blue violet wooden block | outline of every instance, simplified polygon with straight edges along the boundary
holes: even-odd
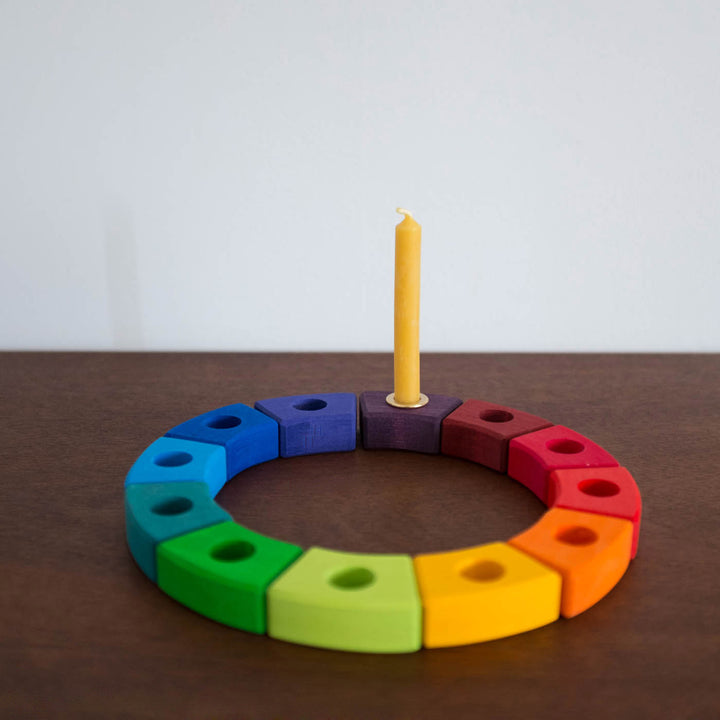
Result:
[[[330,452],[355,450],[356,444],[357,418],[356,395],[349,393],[301,395],[273,398],[256,402],[255,407],[278,422],[280,433],[280,456],[287,457]]]
[[[204,482],[208,487],[211,498],[215,496],[227,481],[225,451],[223,447],[200,442],[166,437],[161,437],[149,446],[140,456],[127,474],[125,484],[194,481]]]
[[[211,499],[206,483],[201,482],[175,482],[171,483],[142,483],[125,486],[125,510],[127,543],[134,559],[142,570],[153,582],[157,582],[156,547],[160,542],[215,524],[232,521],[232,517]]]
[[[238,403],[222,407],[200,415],[179,425],[166,433],[166,437],[179,438],[219,445],[225,447],[227,466],[226,479],[230,479],[246,468],[274,459],[278,457],[278,424],[268,416],[246,405]]]

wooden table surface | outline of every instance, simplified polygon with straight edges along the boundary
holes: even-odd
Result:
[[[515,717],[720,718],[720,593],[718,511],[720,504],[720,355],[428,354],[422,358],[423,392],[486,399],[540,415],[592,438],[632,471],[642,492],[644,506],[639,555],[613,592],[584,614],[529,633],[484,644],[390,656],[333,652],[292,645],[224,627],[189,611],[159,591],[135,566],[124,544],[123,476],[144,448],[173,425],[220,405],[291,394],[392,389],[392,357],[379,354],[240,354],[0,353],[0,387],[3,521],[0,525],[2,653],[0,716],[4,718],[140,718],[312,720]],[[295,543],[366,552],[426,553],[505,539],[539,519],[544,507],[531,493],[507,477],[458,459],[401,452],[361,451],[278,460],[246,470],[223,489],[217,499],[242,525]]]

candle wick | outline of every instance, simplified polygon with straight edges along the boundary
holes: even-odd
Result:
[[[396,210],[397,212],[406,216],[412,219],[414,219],[412,213],[409,211],[405,209],[401,208],[397,208]]]

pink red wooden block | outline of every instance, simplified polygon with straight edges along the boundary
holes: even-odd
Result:
[[[543,501],[547,503],[547,494],[548,476],[553,470],[586,467],[616,467],[620,464],[609,453],[586,437],[563,426],[554,426],[514,438],[509,442],[508,475],[522,483]]]
[[[464,403],[445,418],[442,424],[441,450],[443,454],[458,457],[478,463],[503,473],[507,472],[508,445],[511,438],[551,426],[552,423],[540,417],[511,408],[484,401],[471,399]]]
[[[606,468],[581,468],[556,470],[550,473],[547,492],[547,502],[549,506],[601,514],[629,520],[633,525],[633,534],[631,554],[634,559],[637,553],[641,514],[641,498],[639,490],[631,474],[625,467],[608,467]]]

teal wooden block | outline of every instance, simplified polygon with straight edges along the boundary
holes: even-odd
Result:
[[[232,521],[232,517],[214,502],[209,493],[208,486],[202,482],[173,482],[169,483],[139,483],[126,486],[125,495],[126,538],[131,553],[140,568],[153,582],[157,581],[156,550],[158,543],[218,523]]]
[[[300,547],[255,533],[233,522],[228,522],[211,526],[161,543],[157,548],[158,585],[166,593],[186,606],[207,617],[230,626],[257,633],[266,632],[266,587],[303,552]]]
[[[422,607],[411,558],[406,555],[379,555],[347,553],[312,547],[268,588],[268,634],[274,638],[300,644],[339,650],[379,653],[414,652],[422,645]]]
[[[208,487],[211,497],[215,496],[227,481],[225,449],[221,446],[181,439],[162,437],[150,445],[140,456],[131,468],[126,477],[125,486],[140,483],[176,482],[198,481],[205,483]]]

